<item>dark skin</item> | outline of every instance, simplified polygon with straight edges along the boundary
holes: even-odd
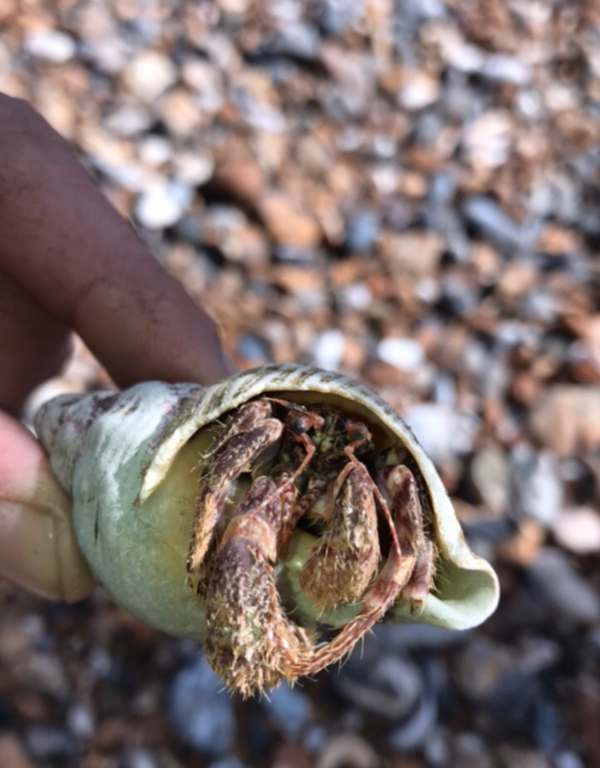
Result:
[[[27,499],[40,474],[47,474],[47,464],[40,446],[16,421],[26,397],[35,386],[59,372],[69,356],[71,332],[79,334],[121,388],[142,380],[193,381],[208,385],[232,373],[212,318],[193,302],[179,283],[165,273],[131,226],[108,204],[66,143],[28,103],[0,94],[0,574],[43,595],[57,596],[30,562],[20,574],[20,566],[1,566],[16,545],[21,545],[37,524],[24,503],[18,517],[11,506],[10,525],[2,513],[2,499]]]

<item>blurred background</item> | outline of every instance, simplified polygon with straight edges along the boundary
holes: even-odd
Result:
[[[101,590],[78,606],[50,605],[4,585],[0,586],[0,767],[79,766],[86,768],[271,767],[316,768],[576,768],[600,766],[600,216],[598,122],[600,111],[600,4],[543,0],[230,0],[197,3],[180,0],[0,0],[0,90],[29,99],[76,149],[115,207],[133,221],[158,258],[220,321],[228,350],[240,368],[285,361],[310,362],[364,379],[401,411],[439,467],[473,547],[495,564],[504,591],[498,613],[476,632],[452,633],[425,626],[381,626],[346,663],[292,689],[281,686],[264,700],[244,703],[225,694],[193,643],[170,639],[140,624],[112,605]],[[64,376],[48,383],[40,396],[99,386],[107,377],[81,343]]]

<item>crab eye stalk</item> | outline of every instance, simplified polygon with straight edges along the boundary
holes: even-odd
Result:
[[[480,623],[496,608],[499,583],[490,565],[469,550],[438,474],[402,420],[371,390],[338,374],[288,364],[244,372],[210,388],[149,382],[122,392],[56,398],[42,408],[35,422],[56,476],[73,499],[73,520],[78,542],[94,574],[120,604],[150,624],[172,634],[203,640],[208,660],[230,688],[247,696],[315,672],[342,657],[378,620],[420,620],[462,630]]]

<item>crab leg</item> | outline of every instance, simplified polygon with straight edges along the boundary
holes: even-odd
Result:
[[[277,684],[281,678],[283,659],[289,655],[294,658],[312,653],[313,645],[306,632],[289,620],[282,607],[273,572],[282,524],[290,516],[297,490],[286,481],[278,487],[269,477],[261,476],[254,481],[238,510],[239,514],[230,522],[210,561],[205,601],[208,630],[205,648],[209,663],[224,679],[228,686],[246,696]]]
[[[371,582],[376,571],[380,555],[376,508],[367,473],[360,467],[350,463],[350,471],[341,473],[334,487],[326,529],[320,543],[304,566],[300,574],[300,585],[312,598],[317,606],[323,611],[333,609],[342,604],[356,602],[360,599]]]
[[[288,619],[282,607],[273,572],[278,556],[285,547],[298,519],[295,481],[305,470],[315,454],[315,446],[306,433],[312,427],[317,425],[318,415],[293,410],[293,424],[285,420],[293,439],[305,448],[305,456],[295,471],[282,473],[277,483],[264,475],[255,479],[208,560],[208,571],[204,587],[205,602],[208,631],[206,642],[207,658],[213,667],[233,689],[245,696],[276,684],[281,678],[282,659],[291,653],[294,658],[310,654],[314,646],[307,633]],[[222,446],[224,451],[238,435],[234,435]]]
[[[192,537],[187,564],[188,572],[197,573],[200,569],[209,547],[214,529],[222,512],[233,481],[244,471],[249,468],[253,460],[257,457],[270,445],[277,441],[281,435],[284,426],[279,420],[265,417],[270,413],[270,405],[261,400],[246,405],[237,415],[217,449],[211,467],[211,472],[203,481],[196,507]]]
[[[279,480],[272,493],[280,493],[287,491],[289,487],[294,487],[295,482],[304,473],[314,456],[316,449],[313,442],[306,433],[312,428],[322,426],[323,420],[321,416],[294,404],[291,408],[289,403],[272,397],[268,401],[289,406],[289,410],[285,424],[291,434],[293,440],[298,443],[304,448],[305,454],[302,460],[292,473],[282,473]],[[303,508],[298,502],[289,506],[279,522],[278,535],[278,551],[281,552],[285,549],[297,523],[304,512]],[[267,494],[261,504],[269,504],[272,500],[272,494]]]
[[[387,478],[387,487],[393,499],[393,506],[402,511],[402,518],[399,522],[398,535],[404,549],[412,551],[417,558],[414,570],[408,583],[402,591],[402,597],[411,602],[411,608],[413,612],[417,612],[432,588],[435,574],[435,548],[433,542],[425,538],[423,514],[415,478],[411,471],[405,465],[398,465],[391,470]]]
[[[387,489],[391,498],[391,511],[382,493],[377,494],[387,520],[393,520],[393,539],[387,559],[378,577],[365,594],[361,613],[352,621],[330,642],[321,646],[302,658],[294,659],[288,657],[284,674],[291,678],[314,674],[340,658],[352,649],[357,640],[382,618],[401,593],[412,599],[420,600],[424,590],[429,591],[433,577],[434,548],[426,541],[423,529],[423,517],[415,477],[407,467],[400,465],[390,472],[387,479]],[[347,446],[347,454],[352,461],[362,465],[354,456],[352,446]]]
[[[294,659],[287,656],[284,674],[290,678],[314,674],[340,658],[351,650],[354,645],[374,624],[380,620],[394,603],[402,591],[410,582],[417,560],[416,554],[407,546],[408,540],[405,535],[410,527],[406,522],[405,504],[408,499],[413,508],[420,510],[415,480],[409,471],[393,478],[399,482],[392,488],[397,492],[392,497],[392,513],[383,495],[379,492],[379,501],[383,508],[386,519],[394,521],[392,532],[395,536],[396,547],[393,539],[387,559],[377,578],[363,597],[361,613],[352,621],[331,641],[318,647],[310,653]],[[353,454],[352,447],[349,446],[348,454],[352,461],[363,467]]]

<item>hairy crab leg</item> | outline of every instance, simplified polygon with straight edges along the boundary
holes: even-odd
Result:
[[[320,646],[301,659],[289,659],[284,672],[290,678],[314,674],[349,652],[358,640],[377,622],[381,619],[413,579],[418,561],[418,553],[423,550],[425,542],[422,513],[415,478],[407,467],[400,465],[389,472],[387,485],[391,497],[392,511],[369,474],[369,479],[383,509],[386,519],[392,521],[392,546],[382,570],[363,598],[362,612],[352,621],[330,642]],[[365,467],[354,455],[355,446],[351,444],[344,449],[352,463]]]
[[[245,696],[276,684],[282,676],[280,658],[288,653],[298,656],[310,653],[313,645],[306,632],[288,619],[282,607],[273,572],[273,567],[281,550],[285,547],[298,519],[295,482],[311,461],[316,450],[306,431],[322,423],[322,418],[309,412],[293,412],[293,423],[286,419],[292,438],[305,448],[304,458],[292,473],[283,472],[277,483],[263,475],[254,480],[212,554],[208,555],[208,571],[204,590],[208,630],[206,645],[207,657],[212,666],[234,690],[238,690]]]
[[[373,493],[382,510],[388,526],[392,540],[392,548],[396,550],[397,555],[401,556],[401,550],[396,529],[396,525],[388,506],[378,486],[372,478],[368,470],[362,462],[356,457],[355,452],[360,446],[370,439],[370,434],[364,425],[359,422],[349,422],[348,423],[348,430],[357,432],[357,438],[352,442],[344,447],[344,452],[350,461],[341,473],[349,471],[352,465],[359,467],[366,475],[368,479]]]
[[[408,583],[402,591],[402,597],[411,602],[411,613],[418,614],[422,608],[425,600],[427,596],[433,587],[436,571],[436,550],[433,542],[429,541],[425,544],[425,548],[418,553],[415,567],[412,575]]]
[[[402,591],[402,597],[410,601],[412,612],[418,612],[434,584],[436,553],[434,543],[425,537],[424,528],[423,512],[419,497],[416,481],[412,472],[404,465],[398,465],[389,472],[386,483],[395,507],[403,510],[403,517],[399,529],[399,536],[403,547],[414,552],[417,559],[413,573],[408,583]]]
[[[270,404],[266,398],[252,401],[240,407],[235,413],[217,447],[220,447],[232,436],[249,430],[263,422],[272,415],[272,409]]]
[[[271,503],[273,495],[287,491],[289,487],[294,487],[295,482],[305,471],[315,455],[316,448],[313,442],[306,433],[309,429],[322,426],[323,420],[319,415],[299,407],[290,408],[285,425],[289,430],[293,440],[303,446],[305,451],[304,458],[292,473],[283,473],[279,481],[270,494],[266,495],[261,504],[265,505]],[[285,548],[303,511],[299,503],[294,503],[287,508],[286,513],[282,518],[279,525],[278,542],[280,553]],[[270,402],[290,406],[288,402],[273,398],[269,398]]]
[[[300,574],[300,585],[312,598],[317,606],[323,611],[360,600],[375,575],[380,557],[376,507],[369,481],[360,467],[350,464],[351,471],[346,473],[341,483],[336,481],[330,503],[329,520],[321,541],[305,564]]]
[[[224,679],[228,686],[246,696],[276,685],[282,677],[282,658],[290,655],[294,658],[310,653],[313,645],[306,632],[289,620],[284,612],[273,574],[282,522],[288,517],[295,501],[296,489],[285,480],[285,488],[279,487],[269,477],[261,476],[254,481],[239,508],[239,513],[229,524],[210,561],[205,602],[208,630],[205,646],[208,662]]]
[[[283,430],[283,425],[278,419],[264,417],[270,412],[270,405],[267,411],[263,402],[257,401],[247,405],[237,416],[215,454],[209,475],[203,480],[196,508],[192,537],[187,564],[188,572],[197,573],[200,569],[211,542],[213,531],[222,513],[226,499],[232,483],[267,447],[279,439]],[[242,431],[233,432],[234,428]]]
[[[342,629],[336,637],[328,643],[319,646],[308,654],[304,654],[299,658],[293,658],[288,655],[287,662],[283,668],[285,676],[289,679],[315,674],[350,652],[358,640],[368,632],[385,614],[393,604],[410,577],[415,563],[415,558],[411,556],[399,558],[395,552],[391,551],[378,577],[363,599],[363,609],[359,615]]]

